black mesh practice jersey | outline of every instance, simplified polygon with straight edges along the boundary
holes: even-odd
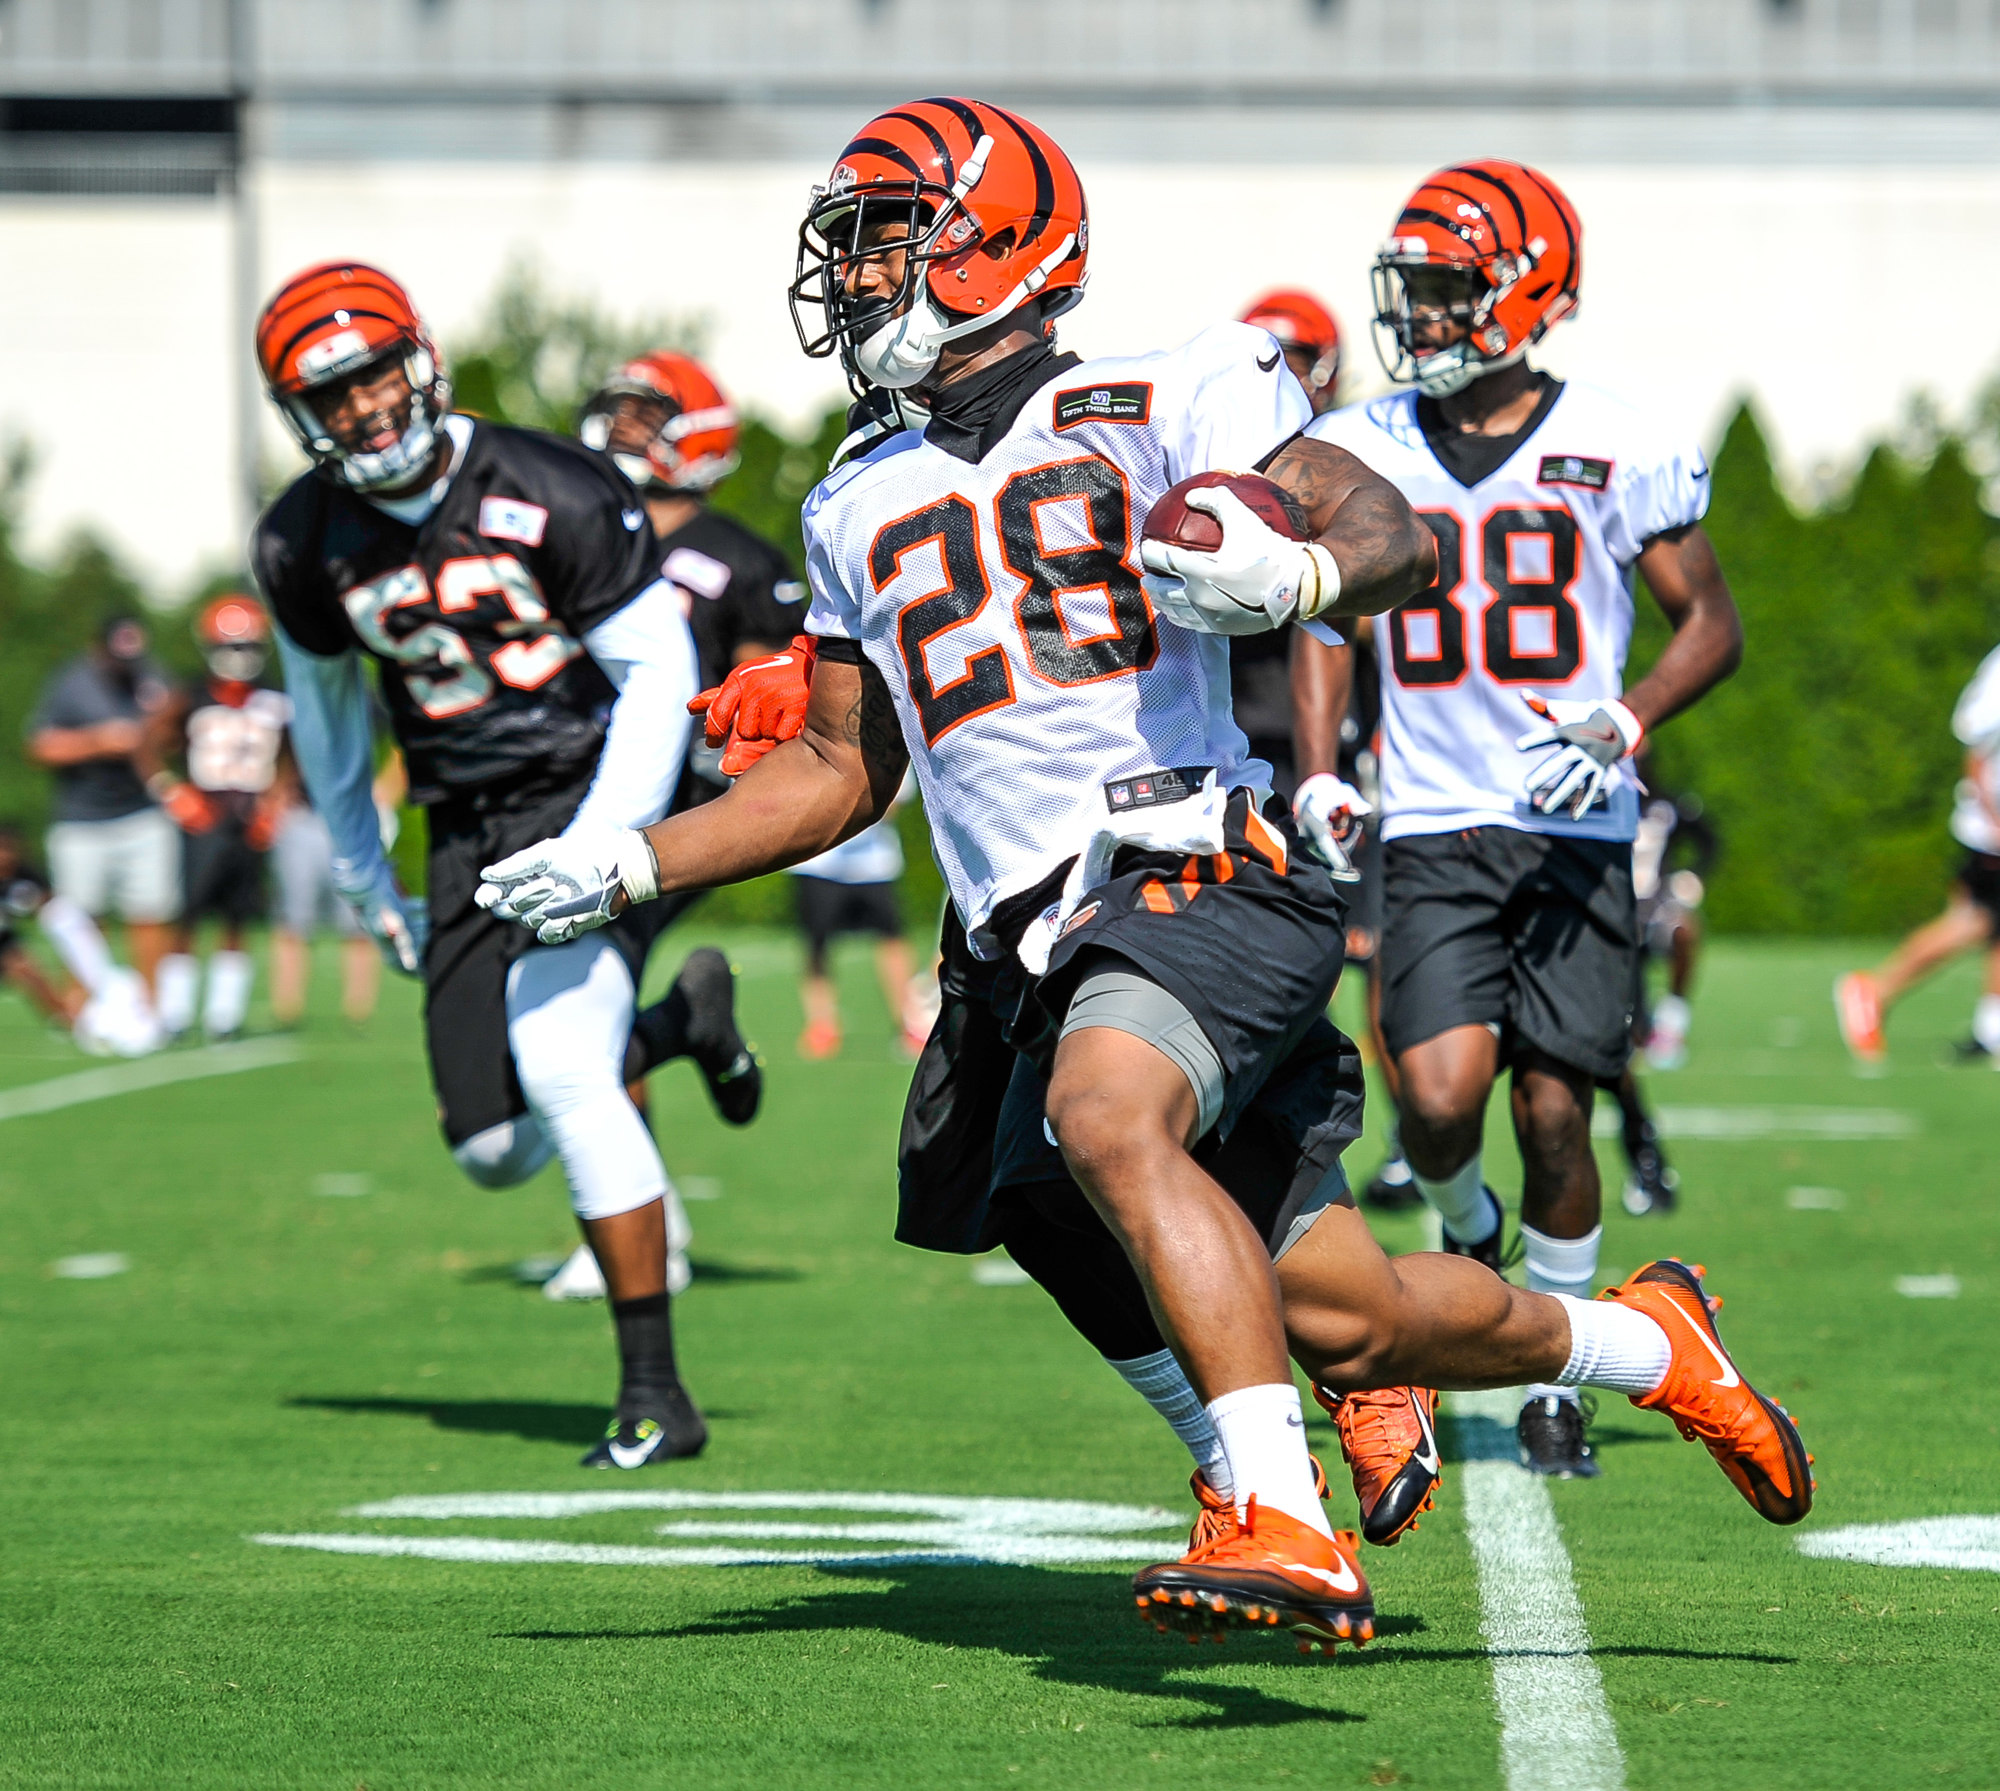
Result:
[[[746,643],[782,647],[803,630],[806,589],[778,547],[734,518],[705,507],[689,521],[660,540],[661,571],[680,592],[696,644],[703,687],[718,685],[736,662],[738,649]]]
[[[491,787],[552,780],[595,764],[615,691],[581,645],[582,636],[659,578],[660,554],[637,493],[609,459],[563,437],[454,417],[446,424],[460,453],[441,504],[415,527],[314,473],[300,478],[260,519],[252,545],[257,578],[280,625],[302,649],[331,657],[359,645],[381,662],[383,698],[408,765],[413,803],[428,805]]]

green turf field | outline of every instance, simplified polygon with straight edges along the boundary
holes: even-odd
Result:
[[[1134,1623],[1118,1565],[685,1566],[616,1551],[1016,1547],[1072,1532],[1171,1549],[1188,1504],[1179,1448],[1029,1286],[985,1284],[966,1263],[891,1244],[893,1128],[904,1082],[861,955],[845,961],[851,1042],[838,1063],[800,1064],[789,942],[739,939],[748,1015],[771,1066],[765,1120],[741,1134],[713,1121],[685,1065],[661,1078],[655,1117],[670,1165],[696,1194],[698,1282],[678,1309],[685,1371],[713,1426],[705,1458],[630,1478],[577,1472],[613,1382],[602,1307],[553,1305],[509,1279],[507,1264],[571,1241],[558,1177],[500,1194],[459,1182],[434,1134],[410,987],[395,986],[365,1037],[324,1016],[299,1037],[299,1060],[0,1120],[0,1338],[4,1338],[0,1785],[416,1791],[419,1787],[1361,1786],[1494,1787],[1506,1781],[1460,1464],[1420,1535],[1368,1558],[1382,1620],[1378,1645],[1321,1665],[1261,1636],[1197,1652]],[[1838,1052],[1826,988],[1851,949],[1719,946],[1706,964],[1689,1067],[1651,1082],[1676,1127],[1685,1204],[1674,1219],[1607,1222],[1608,1272],[1669,1252],[1705,1261],[1744,1366],[1800,1414],[1823,1487],[1803,1533],[1769,1529],[1666,1424],[1607,1396],[1596,1431],[1605,1477],[1551,1489],[1627,1783],[1639,1788],[2000,1784],[2000,1545],[1989,1534],[1982,1567],[1878,1566],[1802,1555],[1800,1534],[2000,1510],[1998,1076],[1937,1061],[1971,1007],[1969,973],[1922,993],[1895,1019],[1891,1073],[1861,1080]],[[357,1507],[471,1494],[945,1494],[1163,1507],[1173,1516],[1046,1514],[729,1505],[470,1516],[356,1515]],[[27,1085],[92,1069],[0,999],[0,1112]],[[363,1537],[356,1547],[458,1545],[467,1559],[336,1553],[251,1538]],[[114,1252],[130,1266],[103,1279],[57,1277],[57,1260]],[[1897,1278],[1950,1276],[1957,1297],[1906,1297]],[[1505,1145],[1489,1157],[1510,1196],[1518,1181]],[[1384,1227],[1393,1248],[1417,1245],[1415,1220]]]

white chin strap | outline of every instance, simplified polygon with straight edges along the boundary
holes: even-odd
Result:
[[[1486,358],[1470,351],[1470,343],[1460,343],[1434,353],[1420,362],[1415,383],[1424,395],[1435,398],[1453,395],[1488,374],[1521,360],[1530,345],[1524,342],[1500,358]]]
[[[436,444],[436,431],[419,398],[414,405],[411,421],[398,442],[378,453],[361,453],[346,455],[338,463],[343,481],[354,490],[367,491],[404,482],[424,467]]]
[[[943,345],[1005,318],[1042,289],[1051,273],[1067,259],[1075,246],[1075,235],[1069,234],[991,311],[953,322],[936,306],[927,284],[904,313],[885,323],[853,349],[855,368],[870,384],[901,391],[921,382],[934,369]]]

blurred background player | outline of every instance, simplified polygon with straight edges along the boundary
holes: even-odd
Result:
[[[105,621],[91,650],[60,668],[47,683],[26,728],[29,756],[54,773],[53,821],[46,838],[54,889],[98,922],[113,912],[125,923],[128,949],[151,999],[160,961],[167,953],[182,901],[180,835],[147,787],[162,768],[162,719],[171,696],[167,679],[150,657],[147,628],[136,616],[118,615]]]
[[[169,715],[185,765],[184,779],[163,771],[154,778],[155,793],[182,833],[183,903],[173,951],[162,960],[158,974],[157,1011],[170,1037],[180,1038],[194,1027],[202,974],[194,953],[199,922],[212,916],[221,928],[221,944],[209,957],[200,1025],[209,1041],[228,1040],[240,1031],[248,1014],[254,962],[245,948],[245,929],[266,914],[264,867],[277,819],[273,790],[292,708],[285,694],[262,683],[269,656],[269,627],[261,607],[247,595],[231,594],[215,598],[200,611],[193,629],[207,668],[203,676],[172,699]]]
[[[334,881],[396,968],[426,980],[426,1034],[441,1124],[455,1164],[481,1187],[517,1186],[559,1157],[579,1225],[609,1286],[621,1381],[610,1425],[584,1465],[625,1470],[700,1451],[707,1431],[676,1370],[669,1285],[671,1183],[627,1086],[673,1055],[694,1056],[724,1117],[741,1124],[753,1115],[762,1083],[733,1021],[733,979],[720,953],[694,953],[668,998],[635,1015],[637,982],[657,926],[644,916],[565,946],[542,947],[474,902],[478,868],[498,853],[557,829],[629,826],[660,817],[681,775],[696,664],[689,630],[634,489],[615,465],[574,441],[454,413],[445,369],[405,290],[377,268],[327,262],[286,281],[261,314],[255,342],[267,391],[313,465],[260,519],[252,546],[294,702],[293,743],[304,780],[335,841]],[[374,730],[361,650],[377,659],[383,700],[428,827],[427,907],[406,899],[386,862],[373,792]]]
[[[1700,797],[1690,792],[1674,793],[1664,788],[1641,750],[1642,769],[1651,789],[1641,810],[1634,850],[1634,879],[1644,956],[1667,965],[1667,991],[1652,1002],[1644,1034],[1644,1050],[1650,1068],[1671,1072],[1684,1064],[1691,1017],[1689,998],[1701,941],[1700,906],[1721,845]]]
[[[350,1024],[361,1025],[372,1016],[378,997],[382,959],[348,904],[338,898],[333,879],[333,843],[324,820],[311,805],[290,752],[282,755],[273,794],[276,817],[270,859],[275,885],[271,935],[271,1006],[274,1023],[289,1029],[303,1020],[310,978],[312,940],[326,928],[341,941],[341,1010]],[[395,845],[398,810],[408,790],[401,754],[392,750],[374,780],[374,796],[385,853]]]
[[[907,777],[890,811],[848,840],[790,869],[795,882],[798,920],[808,951],[800,991],[806,1024],[798,1046],[801,1056],[818,1061],[838,1055],[842,1041],[838,994],[827,959],[830,943],[840,935],[867,934],[876,938],[875,966],[885,1005],[898,1024],[903,1052],[913,1060],[922,1052],[929,1030],[921,1001],[913,1003],[911,955],[905,936],[897,885],[904,868],[904,854],[893,814],[913,788]]]
[[[96,1055],[144,1056],[166,1043],[138,974],[115,965],[103,936],[91,918],[73,902],[52,892],[48,879],[28,860],[23,832],[13,822],[0,822],[0,979],[17,988],[41,1014],[70,1030],[78,1046]],[[21,929],[35,920],[70,974],[67,984],[55,982],[27,949]]]
[[[1907,992],[1961,953],[1984,948],[1987,954],[1983,992],[1975,1008],[1971,1039],[1959,1049],[1962,1057],[2000,1061],[2000,648],[1993,650],[1981,664],[1955,705],[1951,727],[1967,751],[1950,823],[1952,836],[1966,850],[1942,914],[1910,935],[1886,961],[1872,971],[1856,971],[1838,979],[1833,993],[1842,1038],[1859,1062],[1875,1065],[1887,1055],[1883,1026],[1889,1009]]]
[[[1384,868],[1381,1024],[1396,1070],[1402,1141],[1422,1194],[1441,1216],[1446,1249],[1500,1267],[1503,1213],[1483,1174],[1482,1133],[1491,1088],[1504,1066],[1524,1169],[1521,1230],[1531,1290],[1587,1296],[1597,1275],[1602,1189],[1589,1131],[1595,1083],[1623,1076],[1631,1056],[1637,919],[1631,878],[1638,781],[1623,765],[1645,734],[1732,672],[1741,653],[1741,621],[1700,522],[1709,501],[1708,467],[1700,451],[1606,393],[1533,370],[1527,352],[1577,305],[1581,276],[1581,222],[1548,178],[1517,163],[1487,161],[1440,170],[1408,200],[1375,266],[1378,349],[1401,392],[1316,419],[1306,433],[1345,447],[1393,483],[1429,524],[1440,545],[1437,583],[1380,622]],[[1575,1388],[1528,1388],[1517,1433],[1524,1460],[1538,1473],[1595,1475]],[[1620,692],[1637,570],[1674,630],[1656,665],[1628,692]],[[1345,651],[1299,642],[1305,694],[1318,669]]]

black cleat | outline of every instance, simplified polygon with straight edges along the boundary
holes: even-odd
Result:
[[[661,1403],[661,1409],[650,1416],[613,1418],[602,1440],[581,1459],[580,1465],[587,1468],[632,1470],[668,1460],[693,1457],[701,1453],[708,1438],[705,1422],[684,1389],[676,1385]]]
[[[1991,1053],[1976,1037],[1967,1037],[1952,1044],[1949,1048],[1949,1061],[1959,1065],[1976,1064],[1992,1066],[2000,1063],[2000,1058]]]
[[[1670,1213],[1677,1208],[1678,1174],[1667,1164],[1656,1142],[1647,1141],[1633,1153],[1630,1172],[1624,1186],[1621,1199],[1624,1210],[1633,1217]]]
[[[1517,1432],[1522,1464],[1536,1474],[1566,1479],[1598,1477],[1602,1471],[1585,1439],[1585,1416],[1579,1401],[1548,1395],[1531,1399],[1521,1410]]]
[[[720,1116],[731,1125],[745,1125],[757,1115],[763,1079],[757,1057],[737,1028],[734,1007],[734,975],[724,954],[711,946],[691,951],[668,994],[636,1016],[623,1070],[626,1082],[637,1082],[663,1063],[682,1055],[694,1059]]]
[[[1489,1187],[1482,1190],[1493,1203],[1496,1221],[1493,1232],[1478,1244],[1465,1244],[1454,1238],[1448,1229],[1442,1229],[1442,1248],[1445,1253],[1467,1257],[1488,1267],[1496,1274],[1502,1274],[1505,1266],[1503,1255],[1504,1225],[1504,1210],[1496,1194]]]
[[[1406,1159],[1399,1152],[1385,1160],[1364,1189],[1361,1198],[1369,1207],[1385,1211],[1404,1211],[1423,1206],[1423,1197],[1415,1182]]]

